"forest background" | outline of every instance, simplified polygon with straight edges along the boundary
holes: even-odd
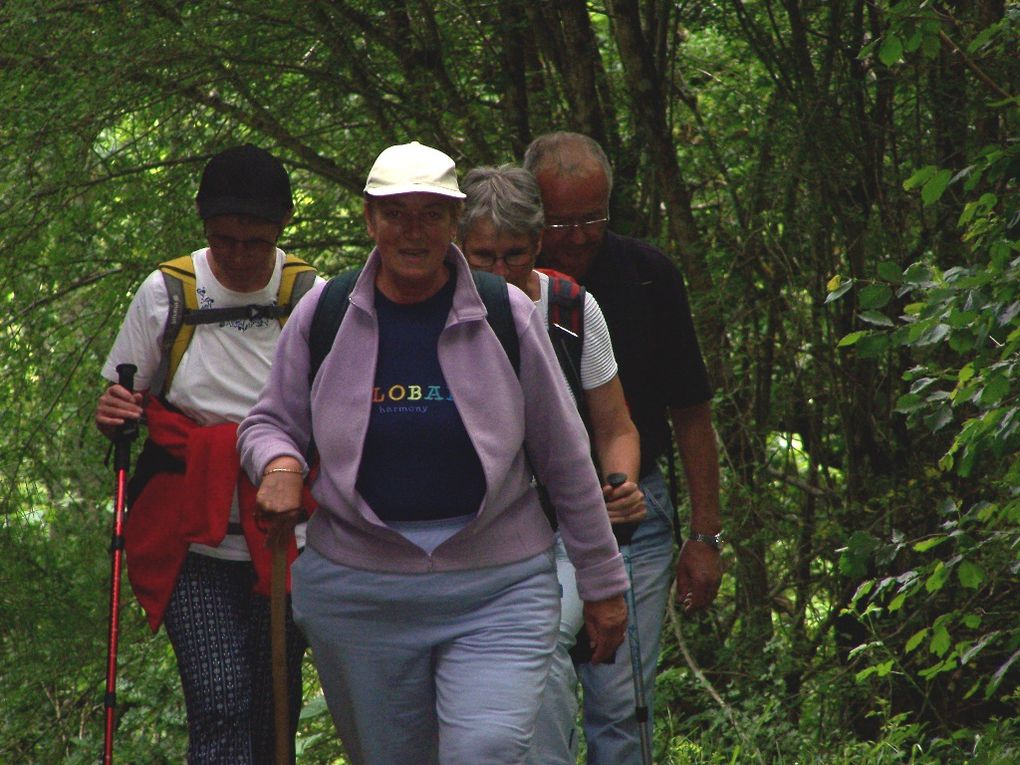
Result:
[[[1020,342],[1018,89],[1020,6],[1001,0],[642,0],[480,0],[115,2],[7,0],[0,6],[0,338],[0,762],[92,763],[101,751],[113,477],[105,442],[91,425],[101,365],[134,289],[156,264],[203,244],[192,200],[203,162],[224,146],[251,140],[285,159],[296,191],[296,218],[282,245],[332,276],[368,252],[359,197],[368,166],[385,145],[417,139],[450,152],[460,168],[518,160],[531,137],[553,128],[581,130],[603,142],[616,169],[612,227],[660,243],[685,273],[716,394],[714,404],[724,469],[725,579],[713,610],[690,620],[670,613],[659,681],[655,745],[657,763],[844,763],[1015,762],[1020,760],[1020,622],[1017,615],[1020,556],[1017,365]],[[182,762],[186,730],[174,662],[163,632],[153,638],[128,594],[120,644],[118,759],[137,763]],[[309,667],[299,763],[344,762]]]

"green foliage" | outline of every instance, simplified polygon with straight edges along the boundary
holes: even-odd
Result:
[[[667,632],[657,699],[656,761],[684,763],[987,763],[1016,761],[1017,657],[1017,351],[1020,342],[1017,187],[1017,16],[1014,2],[730,3],[342,2],[53,3],[7,0],[0,10],[7,45],[1,53],[0,246],[9,255],[0,290],[0,665],[0,761],[94,762],[101,738],[110,481],[104,443],[91,426],[100,367],[132,292],[157,262],[201,245],[201,227],[192,212],[197,173],[211,152],[248,139],[277,152],[291,171],[298,208],[283,245],[331,274],[365,257],[360,188],[369,163],[384,145],[415,138],[449,150],[461,168],[517,160],[533,135],[564,126],[598,135],[614,163],[613,228],[658,242],[682,264],[715,389],[715,415],[724,457],[724,522],[730,540],[722,591],[711,613]],[[180,762],[185,744],[183,711],[172,655],[162,634],[151,638],[128,597],[122,637],[120,748],[124,762]],[[309,666],[299,763],[343,762]],[[687,657],[704,671],[704,683],[689,672]]]

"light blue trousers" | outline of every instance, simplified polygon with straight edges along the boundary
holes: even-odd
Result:
[[[333,721],[353,765],[520,765],[529,746],[559,624],[559,595],[552,550],[514,564],[475,570],[406,575],[359,570],[335,564],[308,547],[292,568],[295,621],[305,631]]]

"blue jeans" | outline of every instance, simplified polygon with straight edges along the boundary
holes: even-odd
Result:
[[[645,700],[649,710],[649,736],[653,730],[652,719],[654,687],[666,601],[673,576],[673,510],[665,480],[660,472],[642,477],[640,486],[645,498],[648,513],[631,540],[632,571],[638,631],[644,677]],[[626,639],[617,652],[615,664],[581,665],[579,673],[584,691],[584,726],[587,745],[587,764],[592,765],[641,765],[640,739],[635,714],[635,698],[629,643]]]
[[[519,765],[529,745],[559,621],[559,597],[551,550],[516,563],[480,569],[422,574],[397,574],[354,569],[331,562],[308,547],[293,567],[295,618],[308,637],[326,701],[350,761],[355,765]]]

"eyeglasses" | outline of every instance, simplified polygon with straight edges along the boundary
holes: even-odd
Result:
[[[608,215],[602,217],[581,221],[562,223],[548,223],[543,227],[548,231],[556,233],[566,233],[577,229],[584,230],[591,230],[601,225],[606,224],[609,220]]]
[[[450,217],[447,207],[428,209],[420,212],[416,212],[396,207],[380,206],[380,219],[391,226],[400,228],[405,231],[412,226],[417,226],[426,231],[438,231],[449,225]]]
[[[275,249],[276,245],[275,241],[259,238],[240,239],[224,235],[207,233],[206,237],[209,244],[213,249],[231,251],[239,245],[247,252],[255,252],[266,251],[270,249]]]
[[[498,261],[502,260],[507,267],[518,267],[526,265],[530,265],[533,255],[529,250],[511,252],[505,255],[499,256],[487,252],[483,253],[471,253],[466,255],[471,265],[483,268],[492,268]]]

